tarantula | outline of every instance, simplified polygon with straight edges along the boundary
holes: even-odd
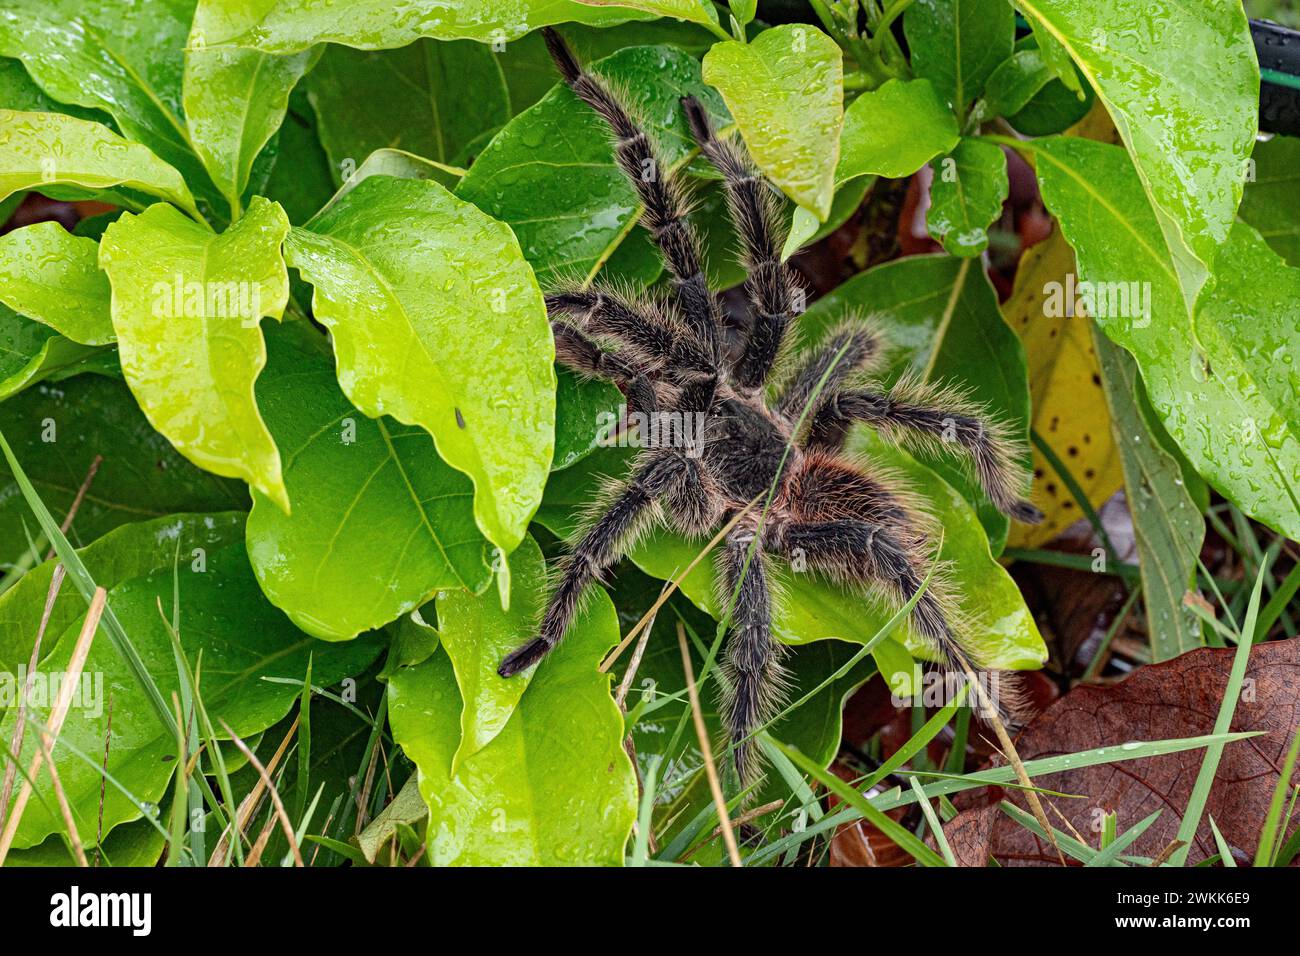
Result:
[[[919,440],[937,450],[963,452],[985,494],[1001,511],[1023,522],[1041,520],[1039,511],[1019,496],[1029,481],[1004,428],[953,391],[904,381],[889,389],[870,387],[864,376],[879,365],[883,341],[867,323],[847,323],[798,362],[773,401],[765,389],[788,348],[800,294],[794,272],[780,257],[783,240],[775,197],[737,144],[717,138],[705,110],[693,96],[680,100],[691,132],[702,153],[721,174],[731,217],[740,237],[752,321],[746,329],[729,326],[718,298],[706,287],[699,241],[689,224],[682,186],[667,174],[649,137],[601,80],[584,71],[559,34],[547,28],[546,44],[565,82],[612,130],[616,160],[634,186],[644,210],[641,221],[660,248],[670,278],[669,291],[655,300],[637,300],[605,286],[561,288],[546,295],[559,361],[581,375],[613,381],[641,413],[703,414],[702,448],[663,443],[641,450],[628,478],[612,490],[561,564],[536,636],[503,659],[498,672],[506,678],[534,665],[556,646],[575,617],[584,593],[652,522],[665,520],[683,535],[703,536],[746,511],[725,539],[720,558],[721,605],[732,610],[723,668],[722,713],[734,768],[743,783],[758,775],[752,733],[774,714],[785,684],[781,645],[773,638],[770,556],[799,557],[813,570],[905,604],[922,586],[934,548],[927,520],[904,486],[886,471],[840,456],[851,424],[864,421],[895,441]],[[910,612],[914,630],[948,660],[961,653],[950,599],[933,579]],[[765,515],[750,504],[771,492]]]

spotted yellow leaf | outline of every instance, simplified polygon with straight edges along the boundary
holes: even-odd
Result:
[[[1018,269],[1013,294],[1003,306],[1005,318],[1024,344],[1028,362],[1033,428],[1071,472],[1093,506],[1098,506],[1122,486],[1123,476],[1120,459],[1112,437],[1099,368],[1086,317],[1066,307],[1075,270],[1074,252],[1056,230],[1049,238],[1025,251]],[[1034,476],[1032,500],[1046,514],[1043,523],[1033,526],[1012,523],[1008,547],[1036,547],[1051,539],[1084,515],[1064,482],[1036,447],[1033,452]]]

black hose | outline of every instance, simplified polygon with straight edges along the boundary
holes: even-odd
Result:
[[[1285,135],[1300,136],[1300,33],[1270,22],[1251,20],[1250,27],[1260,67],[1261,79],[1260,106],[1260,130]]]

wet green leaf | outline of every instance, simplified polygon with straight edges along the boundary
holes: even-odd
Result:
[[[876,313],[889,348],[882,379],[889,384],[906,372],[923,380],[958,385],[1008,424],[1010,434],[1028,450],[1029,395],[1024,347],[1000,314],[995,295],[978,262],[942,256],[914,256],[881,265],[851,279],[815,303],[801,320],[808,342],[814,341],[830,327],[850,316]],[[927,463],[962,493],[976,509],[995,553],[1000,553],[1008,530],[1008,520],[989,503],[957,459],[927,459]]]
[[[933,472],[861,430],[852,438],[851,453],[865,455],[869,461],[896,470],[927,505],[927,511],[944,530],[942,558],[951,563],[952,589],[962,612],[973,622],[969,645],[987,667],[1002,669],[1037,668],[1046,657],[1046,649],[1017,587],[989,551],[988,541],[973,510],[954,489]],[[814,574],[793,572],[784,562],[774,561],[773,577],[782,596],[773,615],[774,632],[783,643],[804,644],[829,638],[864,644],[889,620],[895,609],[875,599],[837,586]],[[555,534],[567,535],[575,529],[577,517],[599,488],[603,476],[624,477],[627,469],[627,453],[612,449],[588,457],[582,464],[553,475],[537,520]],[[630,553],[631,560],[646,573],[661,579],[675,578],[698,554],[704,543],[657,530],[647,535]],[[683,581],[682,590],[694,604],[715,618],[720,617],[713,558],[702,561]],[[917,654],[927,653],[908,627],[892,636]]]
[[[95,192],[122,186],[173,202],[190,212],[194,210],[194,199],[179,172],[140,144],[129,142],[101,124],[61,114],[0,110],[0,198],[19,190],[70,184]]]
[[[1158,0],[1138,5],[1119,0],[1079,3],[1074,0],[1023,0],[1017,6],[1067,50],[1105,104],[1133,160],[1169,249],[1187,307],[1191,307],[1213,264],[1217,246],[1227,237],[1241,194],[1245,164],[1256,135],[1258,119],[1259,70],[1246,18],[1240,4],[1203,0]]]
[[[49,96],[33,81],[20,60],[5,57],[0,59],[0,108],[34,112],[64,112],[82,119],[92,120],[109,126],[112,121],[107,115],[98,111],[58,102]]]
[[[1255,228],[1274,250],[1293,266],[1300,266],[1300,138],[1275,136],[1267,141],[1256,144],[1252,158],[1253,177],[1248,177],[1239,213],[1241,218]]]
[[[1055,137],[1032,142],[1043,197],[1077,254],[1080,281],[1090,282],[1096,300],[1089,311],[1108,337],[1134,354],[1154,410],[1198,472],[1246,512],[1288,535],[1300,535],[1300,516],[1295,489],[1300,486],[1300,439],[1293,424],[1300,420],[1286,383],[1294,390],[1294,372],[1274,357],[1276,348],[1296,349],[1294,275],[1247,226],[1236,227],[1218,263],[1223,273],[1214,292],[1199,303],[1195,329],[1185,306],[1177,271],[1131,160],[1121,148],[1080,139]]]
[[[277,136],[275,159],[263,190],[266,197],[280,203],[294,225],[302,225],[327,202],[335,190],[329,161],[317,137],[315,118],[305,95],[299,87],[291,97],[289,110]],[[295,287],[294,298],[299,298]]]
[[[47,326],[30,320],[0,303],[0,400],[5,399],[61,370],[71,367],[95,352],[95,349],[70,341]]]
[[[357,411],[340,391],[326,342],[303,322],[267,328],[269,361],[257,384],[257,402],[285,460],[284,481],[295,507],[287,515],[266,498],[256,494],[248,524],[247,547],[255,575],[267,597],[305,631],[325,640],[345,640],[383,625],[420,606],[441,588],[484,589],[491,575],[483,557],[487,546],[475,526],[472,508],[473,487],[469,479],[442,462],[427,432],[386,418],[372,419]]]
[[[199,469],[178,454],[167,441],[151,427],[123,381],[87,373],[61,382],[40,384],[0,404],[0,427],[40,496],[57,519],[63,518],[86,478],[96,454],[104,458],[67,534],[74,543],[89,542],[121,524],[188,511],[212,511],[247,508],[247,495],[243,484]],[[0,560],[12,560],[38,527],[6,465],[0,461],[0,541],[5,545]]]
[[[708,0],[577,0],[578,3],[594,7],[619,7],[646,12],[659,17],[670,17],[680,20],[701,24],[718,23],[717,11]]]
[[[570,23],[557,28],[583,63],[596,61],[627,47],[649,45],[665,45],[677,48],[699,59],[717,39],[714,35],[696,24],[668,19],[659,19],[602,27]],[[508,87],[512,114],[517,114],[535,104],[560,81],[540,31],[535,31],[506,44],[496,57]]]
[[[978,256],[988,245],[987,227],[999,216],[1009,188],[1006,159],[1001,147],[991,143],[964,138],[949,155],[935,162],[927,220],[928,231],[952,254],[965,257]]]
[[[911,53],[911,64],[915,74],[930,81],[960,119],[964,120],[968,105],[983,92],[985,83],[996,67],[1012,52],[1015,28],[1013,8],[1004,0],[917,0],[907,10],[903,17],[905,33]]]
[[[984,115],[992,117],[1013,115],[1025,107],[1053,78],[1054,74],[1037,48],[1016,51],[999,65],[990,76],[987,82],[984,95]]]
[[[633,19],[647,19],[647,15],[626,8],[589,6],[572,0],[462,0],[450,5],[443,0],[416,0],[397,9],[387,0],[358,0],[349,4],[345,13],[312,0],[254,0],[256,13],[242,29],[210,38],[210,45],[249,47],[272,53],[294,53],[318,43],[330,42],[363,49],[400,48],[423,36],[442,40],[471,39],[483,42],[511,41],[538,27],[571,21],[594,25],[614,24]]]
[[[158,829],[148,822],[142,820],[116,827],[112,833],[107,835],[98,852],[99,865],[118,867],[152,867],[157,864],[162,854],[165,841]],[[53,835],[36,847],[20,850],[11,850],[5,861],[5,866],[28,867],[70,867],[78,864],[59,835]],[[90,845],[84,848],[92,867],[96,865],[97,853]]]
[[[525,640],[540,619],[545,607],[545,562],[536,543],[527,536],[511,557],[512,592],[508,611],[491,595],[478,597],[463,591],[442,593],[436,602],[439,639],[451,661],[463,704],[460,721],[460,745],[453,760],[453,770],[486,746],[504,729],[529,683],[530,674],[504,679],[496,673],[501,660]]]
[[[193,146],[234,213],[238,213],[255,158],[279,128],[285,116],[291,90],[320,54],[318,49],[287,56],[275,56],[247,49],[208,49],[209,39],[245,29],[255,17],[255,2],[230,3],[225,0],[200,0],[195,9],[184,58],[183,107]]]
[[[345,165],[350,159],[353,170],[377,148],[400,149],[445,164],[464,165],[466,147],[483,133],[503,125],[509,118],[509,102],[502,73],[489,46],[473,41],[444,42],[423,39],[401,49],[366,52],[331,45],[304,83],[318,120],[321,141],[329,157],[336,182],[342,182]],[[383,109],[374,109],[376,103],[384,103]]]
[[[254,383],[266,360],[259,320],[266,315],[279,319],[288,299],[288,278],[280,247],[291,226],[279,205],[259,198],[250,205],[247,214],[222,235],[215,234],[161,203],[136,216],[126,214],[107,228],[100,245],[100,262],[112,285],[112,311],[122,367],[129,385],[152,424],[195,464],[218,474],[241,478],[288,510],[290,502],[282,480],[280,456],[254,402]]]
[[[239,541],[245,517],[240,512],[182,513],[122,524],[77,552],[96,581],[108,588],[115,582],[141,577],[171,567],[178,559],[182,568],[197,556],[193,550],[200,547],[207,554]],[[30,607],[36,605],[43,609],[55,566],[54,560],[37,564],[0,597],[0,666],[11,673],[29,661],[35,632],[29,626]],[[59,636],[85,618],[85,602],[78,600],[74,592],[60,591],[64,596],[53,605],[41,654],[42,661],[54,654]],[[177,544],[184,544],[177,558]]]
[[[835,174],[836,182],[844,182],[857,176],[871,174],[892,178],[908,177],[937,155],[949,152],[959,141],[957,125],[952,113],[927,79],[908,80],[890,80],[876,90],[862,94],[845,111],[839,163]]]
[[[306,229],[293,229],[286,245],[287,260],[314,286],[313,313],[331,331],[342,389],[362,412],[421,426],[433,436],[442,459],[471,478],[475,485],[474,516],[485,537],[508,553],[517,546],[540,497],[554,448],[554,351],[542,295],[510,229],[454,196],[434,182],[373,176],[364,180]]]
[[[642,211],[634,190],[615,162],[608,127],[562,84],[509,123],[481,153],[456,193],[512,227],[527,259],[543,284],[564,276],[591,277],[608,264],[624,277],[646,286],[658,276],[663,266],[643,230],[633,229]],[[718,95],[701,81],[699,63],[681,51],[667,47],[631,47],[591,65],[592,71],[629,92],[630,106],[643,117],[665,163],[674,168],[683,165],[695,149],[678,102],[683,94],[697,95],[721,127],[730,123]]]
[[[1063,132],[1086,116],[1093,106],[1095,94],[1091,87],[1080,80],[1077,69],[1066,55],[1064,64],[1049,64],[1039,47],[1035,35],[1025,36],[1016,43],[1016,52],[996,69],[988,81],[983,102],[978,108],[984,118],[1002,115],[1015,130],[1035,137]],[[1056,67],[1069,66],[1069,76],[1073,78],[1073,89],[1060,79]],[[1052,40],[1052,48],[1064,54],[1064,49]]]
[[[1185,484],[1178,460],[1163,449],[1159,438],[1148,428],[1140,406],[1141,381],[1133,358],[1099,333],[1094,339],[1111,416],[1111,428],[1121,461],[1139,559],[1143,597],[1153,661],[1168,660],[1203,644],[1200,621],[1183,602],[1184,595],[1194,585],[1197,563],[1205,533],[1205,521]]]
[[[304,635],[263,599],[248,568],[237,521],[224,523],[228,543],[213,542],[213,529],[203,524],[216,518],[170,519],[125,527],[98,545],[108,571],[86,561],[97,582],[110,590],[108,600],[161,690],[167,697],[180,686],[171,641],[158,607],[172,608],[175,560],[180,599],[180,640],[193,668],[200,674],[200,693],[214,725],[224,719],[240,736],[258,733],[278,721],[297,700],[301,688],[260,679],[264,676],[302,680],[311,654],[314,682],[327,687],[346,677],[357,677],[375,659],[381,645],[373,639],[338,645],[324,645]],[[108,720],[108,693],[112,695],[111,730],[107,768],[140,802],[149,805],[160,801],[176,766],[176,741],[163,727],[111,642],[98,639],[91,647],[77,699],[59,737],[87,754],[103,754]],[[70,804],[79,811],[78,827],[84,842],[96,834],[101,777],[95,767],[67,756],[60,761],[60,776]],[[51,674],[65,668],[84,615],[84,602],[68,593],[61,599],[77,607],[78,615],[60,632],[46,633],[52,652],[43,660],[43,670]],[[44,605],[44,593],[16,589],[0,598],[3,617],[26,623],[29,647]],[[18,829],[15,846],[34,846],[64,825],[38,801],[31,801]],[[109,785],[103,803],[103,832],[142,816],[142,807]],[[49,698],[31,709],[32,719],[46,722],[52,702]],[[23,750],[23,765],[30,760],[37,739],[29,732]],[[0,733],[11,736],[15,714],[11,709],[0,724]]]
[[[622,863],[624,846],[636,814],[636,780],[622,743],[623,719],[609,692],[610,678],[595,669],[619,635],[617,619],[608,597],[598,588],[561,644],[538,667],[512,715],[487,746],[460,760],[453,775],[453,758],[461,742],[462,701],[449,656],[439,651],[417,666],[401,669],[389,682],[389,714],[394,738],[420,770],[420,790],[430,808],[427,847],[434,865],[606,865]],[[521,625],[514,634],[518,643],[528,639],[531,631]],[[497,595],[489,592],[477,600],[497,604]]]
[[[41,322],[72,340],[87,345],[102,345],[115,340],[109,306],[111,293],[108,281],[97,266],[98,244],[90,239],[74,236],[56,222],[40,222],[0,236],[0,301],[23,315]]]
[[[867,193],[878,179],[874,176],[859,176],[837,187],[830,214],[825,223],[819,222],[814,214],[803,207],[788,204],[792,212],[790,225],[782,252],[782,258],[787,259],[797,251],[813,244],[835,232],[849,220],[861,205]],[[720,288],[728,288],[744,280],[744,272],[739,263],[732,263],[730,271],[721,274],[734,277],[730,283],[715,285]],[[710,277],[718,268],[711,262]],[[730,256],[735,254],[734,243],[729,251]]]
[[[181,102],[184,51],[194,9],[194,0],[140,0],[126,5],[114,0],[9,0],[0,11],[0,54],[20,58],[35,81],[56,101],[105,111],[112,116],[120,132],[181,172],[196,193],[211,197],[215,192],[191,144]]]
[[[556,434],[556,448],[551,470],[558,470],[568,467],[597,448],[601,422],[614,417],[623,401],[623,396],[612,383],[597,381],[582,381],[573,373],[557,365]]]
[[[714,45],[703,60],[703,78],[720,92],[753,159],[764,175],[794,201],[826,221],[831,207],[841,131],[844,123],[842,54],[837,44],[814,26],[789,23],[762,32],[749,44],[729,40]]]

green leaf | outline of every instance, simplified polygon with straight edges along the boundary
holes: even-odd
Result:
[[[1076,99],[1083,99],[1081,85],[1073,63],[1068,52],[1064,48],[1046,28],[1042,21],[1035,20],[1030,23],[1033,40],[1041,54],[1042,59],[1054,77],[1060,81],[1070,91],[1076,94]]]
[[[696,24],[666,19],[625,23],[601,28],[569,23],[558,29],[584,63],[594,62],[627,47],[649,45],[671,46],[698,58],[703,56],[717,39],[715,35]],[[560,81],[539,30],[507,43],[496,55],[509,91],[512,114],[516,114],[535,104]]]
[[[876,90],[861,94],[845,111],[839,163],[834,176],[840,183],[867,173],[895,179],[910,176],[935,156],[949,152],[959,141],[956,120],[928,79],[890,80]]]
[[[1243,197],[1239,211],[1240,218],[1254,227],[1273,249],[1292,266],[1300,266],[1300,138],[1275,136],[1267,141],[1256,144]]]
[[[324,640],[347,640],[364,631],[381,626],[420,606],[442,588],[484,589],[491,575],[483,556],[487,546],[474,524],[471,481],[441,461],[427,432],[417,427],[405,426],[389,418],[370,419],[356,410],[340,391],[325,340],[302,321],[267,328],[269,360],[257,384],[257,402],[286,464],[284,480],[295,506],[289,515],[257,493],[247,525],[249,560],[266,596],[302,629]]]
[[[328,42],[364,49],[400,48],[423,36],[442,40],[471,39],[483,42],[511,41],[538,27],[571,21],[600,26],[649,17],[630,9],[593,7],[571,0],[519,0],[506,6],[494,0],[460,0],[452,5],[443,0],[417,0],[397,10],[388,0],[354,0],[344,14],[315,0],[256,0],[258,17],[252,17],[244,28],[211,37],[208,45],[247,47],[280,54],[299,52],[315,44]]]
[[[342,389],[362,412],[421,426],[433,436],[443,460],[473,480],[475,519],[487,538],[508,553],[517,546],[540,499],[554,444],[554,351],[542,295],[510,229],[458,199],[434,182],[372,176],[363,181],[306,229],[293,229],[286,245],[287,260],[314,286],[313,315],[331,331]]]
[[[865,454],[876,464],[894,469],[926,505],[926,510],[945,531],[941,558],[951,563],[952,588],[962,614],[974,622],[970,647],[980,655],[982,665],[996,669],[1037,668],[1046,657],[1046,649],[1017,587],[990,554],[988,541],[973,510],[948,483],[906,455],[861,431],[852,440],[851,454]],[[831,638],[864,644],[891,618],[894,607],[831,583],[814,574],[793,572],[784,562],[775,562],[773,577],[781,595],[773,614],[773,631],[784,644],[803,644]],[[579,465],[553,475],[536,520],[556,534],[567,535],[575,529],[581,510],[598,491],[605,476],[625,476],[627,454],[613,448],[590,456]],[[649,533],[628,555],[646,573],[661,579],[675,579],[699,553],[704,543],[659,530]],[[697,606],[716,619],[720,618],[713,558],[702,561],[682,582],[682,591]],[[916,656],[930,653],[907,626],[895,634]]]
[[[1014,115],[1024,108],[1054,77],[1053,71],[1046,63],[1039,49],[1031,48],[1016,51],[995,69],[987,81],[984,96],[984,116],[994,117]]]
[[[1092,86],[1079,82],[1077,69],[1066,55],[1064,63],[1049,64],[1035,33],[1020,39],[1011,57],[1001,63],[988,80],[983,100],[976,107],[981,119],[1002,116],[1016,131],[1033,136],[1050,135],[1064,131],[1088,114],[1096,100]],[[1072,86],[1060,79],[1056,67],[1067,66]],[[1064,53],[1063,49],[1052,40],[1052,49]]]
[[[1159,438],[1148,428],[1139,401],[1142,386],[1132,357],[1098,333],[1094,339],[1111,418],[1111,428],[1120,457],[1139,556],[1143,596],[1153,661],[1169,660],[1204,643],[1198,618],[1184,605],[1183,598],[1194,582],[1198,558],[1205,533],[1205,522],[1186,486],[1178,460],[1163,449]]]
[[[830,213],[841,130],[844,123],[842,55],[837,44],[817,28],[803,24],[786,24],[762,32],[749,44],[726,40],[713,46],[703,60],[703,79],[718,89],[731,113],[751,155],[761,172],[792,200],[816,214],[824,222]]]
[[[623,401],[622,393],[611,383],[597,380],[583,381],[564,367],[557,367],[556,430],[556,444],[552,470],[557,471],[570,466],[598,448],[602,421],[612,420]]]
[[[1259,71],[1248,24],[1240,4],[1205,0],[1164,0],[1138,5],[1119,0],[1079,3],[1074,0],[1024,0],[1017,4],[1027,17],[1064,47],[1100,96],[1131,155],[1173,259],[1185,301],[1190,309],[1213,264],[1217,246],[1226,239],[1242,192],[1243,171],[1256,135],[1258,119]]]
[[[877,181],[876,176],[859,176],[843,184],[837,188],[830,215],[824,223],[819,222],[814,214],[803,207],[790,204],[792,212],[791,221],[781,255],[784,261],[800,249],[817,242],[836,231],[848,221],[861,205],[867,193]],[[734,276],[730,282],[712,285],[718,288],[728,288],[741,282],[745,277],[743,267],[738,263],[733,263],[728,271],[722,275]],[[711,280],[718,267],[711,261],[707,266]],[[734,255],[734,241],[728,252]],[[708,240],[707,235],[705,241],[707,248]]]
[[[103,125],[58,113],[43,113],[0,110],[0,198],[22,189],[44,189],[57,184],[72,184],[95,192],[125,186],[175,203],[187,211],[195,212],[194,200],[180,173],[144,146],[127,141]]]
[[[244,29],[254,17],[254,3],[230,3],[223,0],[200,0],[195,9],[184,58],[183,105],[193,147],[232,210],[232,217],[238,217],[254,160],[279,128],[286,114],[290,92],[320,54],[318,49],[287,56],[276,56],[245,49],[208,49],[210,38]]]
[[[97,350],[70,341],[43,324],[31,321],[0,302],[0,400],[6,399],[24,389],[80,362]]]
[[[881,379],[890,385],[906,372],[926,382],[943,382],[961,387],[1008,425],[1011,438],[1028,448],[1030,403],[1024,347],[1000,314],[995,294],[978,262],[942,256],[915,256],[880,265],[850,280],[816,302],[800,321],[810,342],[850,315],[876,313],[890,348]],[[1000,553],[1009,528],[1008,519],[991,506],[958,459],[926,460],[948,483],[958,488],[977,511],[995,553]]]
[[[98,455],[104,458],[67,534],[73,542],[89,542],[124,523],[188,511],[213,511],[248,507],[244,485],[200,470],[181,457],[164,438],[151,428],[123,381],[92,374],[32,388],[0,404],[0,427],[46,506],[62,520]],[[6,464],[0,460],[0,542],[4,542],[3,560],[13,559],[37,527]]]
[[[328,159],[317,137],[314,117],[305,96],[296,94],[275,141],[275,159],[262,192],[266,197],[280,203],[293,224],[302,225],[329,200],[335,189]]]
[[[718,22],[717,12],[708,0],[577,0],[577,2],[594,7],[619,7],[642,11],[660,17],[669,17],[699,24],[714,24]]]
[[[453,759],[453,771],[486,746],[504,729],[529,683],[528,675],[502,679],[496,672],[501,660],[521,643],[540,620],[546,602],[546,566],[539,547],[527,536],[511,557],[511,574],[514,585],[508,611],[491,594],[478,597],[463,591],[441,593],[436,603],[439,639],[452,663],[463,706],[460,721],[460,746]]]
[[[170,609],[173,595],[173,565],[179,550],[180,642],[191,664],[199,671],[204,704],[214,723],[224,719],[240,736],[258,733],[278,721],[295,703],[301,687],[262,680],[263,676],[301,680],[311,654],[315,682],[327,687],[346,677],[357,677],[376,658],[380,645],[375,639],[325,646],[302,634],[262,598],[248,568],[237,521],[224,524],[234,543],[216,544],[204,522],[212,519],[154,522],[123,528],[100,546],[105,565],[116,565],[117,573],[89,565],[98,582],[109,589],[109,602],[165,695],[180,689],[170,640],[158,603]],[[103,754],[109,715],[106,692],[112,693],[111,739],[106,769],[132,793],[134,802],[110,785],[103,799],[103,831],[136,819],[160,800],[175,769],[175,740],[163,727],[110,641],[95,641],[84,668],[81,699],[69,714],[59,739],[97,757]],[[71,805],[79,812],[78,827],[83,840],[93,840],[98,828],[100,783],[98,768],[64,754],[59,761],[61,779]],[[44,593],[15,589],[0,600],[3,617],[26,624],[29,646],[44,605]],[[61,818],[33,800],[18,827],[15,846],[33,846],[63,827]],[[48,643],[58,642],[41,666],[51,674],[65,669],[84,614],[84,603],[71,594],[61,600],[78,605],[79,615],[61,632],[46,633]],[[29,719],[47,722],[52,701],[32,707]],[[27,734],[21,761],[25,767],[37,745],[35,733]],[[11,710],[0,724],[0,732],[9,740],[16,714]]]
[[[574,274],[589,279],[608,265],[625,278],[646,286],[660,274],[663,265],[643,229],[634,229],[642,211],[633,188],[615,162],[609,131],[605,124],[562,83],[532,107],[513,119],[478,157],[456,194],[513,227],[525,256],[543,283]],[[644,118],[664,163],[674,168],[684,165],[695,149],[678,101],[683,95],[696,95],[721,127],[731,123],[717,94],[701,81],[699,64],[684,52],[668,47],[631,47],[591,65],[591,71],[629,93],[629,106]]]
[[[123,136],[143,146],[180,172],[198,194],[212,195],[212,186],[192,147],[181,104],[183,58],[194,7],[192,0],[140,0],[126,5],[114,0],[9,0],[0,12],[0,54],[20,58],[33,78],[54,100],[105,111],[112,116]]]
[[[36,112],[60,112],[109,125],[112,121],[107,115],[98,111],[58,102],[50,97],[33,81],[20,60],[0,57],[0,108]]]
[[[1275,348],[1296,349],[1295,270],[1289,270],[1247,226],[1236,227],[1220,259],[1217,288],[1199,303],[1195,329],[1180,293],[1179,276],[1130,158],[1121,148],[1080,139],[1055,137],[1020,145],[1034,154],[1045,204],[1057,217],[1077,256],[1080,281],[1089,282],[1099,301],[1090,310],[1105,334],[1136,358],[1152,404],[1165,427],[1199,473],[1246,512],[1289,536],[1300,535],[1296,490],[1300,485],[1300,438],[1296,431],[1295,394],[1284,391],[1296,373],[1272,358]]]
[[[445,164],[465,164],[467,147],[483,133],[498,128],[509,119],[509,103],[503,75],[490,48],[474,41],[445,42],[421,40],[399,49],[368,53],[331,45],[304,83],[318,120],[319,132],[337,182],[343,181],[345,166],[350,159],[352,168],[380,147],[399,149]],[[383,109],[374,109],[374,104],[383,102]]]
[[[97,269],[98,244],[90,239],[74,236],[56,222],[40,222],[0,236],[0,302],[84,345],[104,345],[115,340],[109,306],[111,292],[107,278]]]
[[[427,849],[434,865],[619,865],[636,812],[636,780],[623,746],[623,716],[609,695],[609,677],[596,671],[599,661],[619,637],[618,621],[608,597],[598,588],[563,641],[539,666],[513,714],[488,745],[451,766],[461,740],[462,701],[449,656],[439,651],[419,665],[399,670],[389,682],[389,716],[394,738],[419,769],[420,790],[430,808]],[[531,632],[521,625],[513,637],[521,643]],[[497,596],[489,592],[477,600],[497,604]]]
[[[999,216],[1009,188],[1006,158],[1000,146],[983,141],[964,138],[951,153],[935,164],[927,216],[927,227],[932,236],[941,241],[948,253],[965,257],[977,256],[988,247],[987,226]]]
[[[105,586],[167,569],[177,560],[185,567],[196,557],[195,547],[210,554],[238,541],[245,517],[236,511],[206,514],[180,513],[118,526],[77,552],[92,575]],[[44,607],[56,562],[46,561],[35,566],[0,597],[0,666],[11,673],[29,662],[35,631],[28,626],[31,606]],[[43,661],[54,654],[59,636],[85,618],[85,604],[61,588],[62,598],[53,605],[41,656]],[[183,544],[178,560],[177,546]]]
[[[904,30],[911,53],[911,65],[916,76],[930,80],[942,98],[949,104],[960,120],[964,121],[968,105],[983,92],[985,83],[996,67],[1012,52],[1015,32],[1014,12],[1007,0],[916,0],[904,13]]]
[[[280,319],[288,298],[288,278],[280,247],[291,226],[279,205],[259,197],[228,231],[218,235],[186,218],[169,206],[157,204],[138,216],[127,214],[109,226],[100,244],[100,262],[112,286],[112,312],[123,372],[149,421],[187,458],[213,473],[241,478],[288,511],[290,502],[282,479],[280,454],[257,409],[253,385],[265,362],[265,347],[258,322],[264,315]]]

